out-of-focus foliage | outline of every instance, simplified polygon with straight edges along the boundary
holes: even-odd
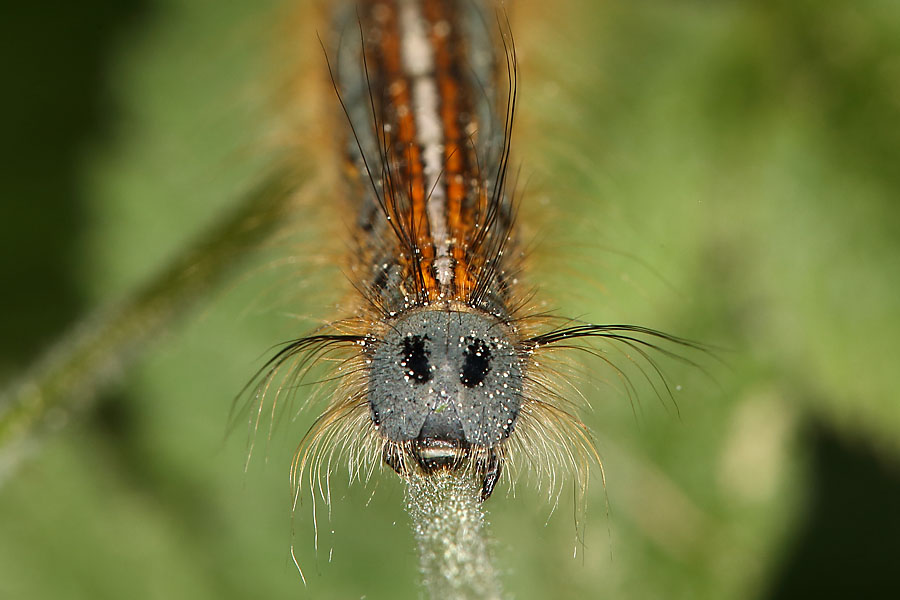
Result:
[[[583,356],[584,390],[608,481],[605,491],[594,473],[582,543],[578,542],[570,486],[556,508],[524,481],[488,501],[496,554],[515,598],[700,598],[823,597],[846,589],[888,597],[900,586],[890,568],[900,545],[900,388],[895,344],[900,334],[900,126],[900,4],[889,1],[649,1],[520,3],[510,9],[522,68],[518,152],[524,223],[539,238],[528,283],[558,312],[598,323],[639,323],[719,346],[718,360],[690,353],[710,374],[661,357],[675,396],[656,397],[633,366],[628,370],[641,395],[631,403],[616,375]],[[244,474],[245,432],[224,437],[229,404],[271,344],[296,336],[333,312],[332,273],[277,269],[243,274],[152,350],[94,410],[53,438],[0,489],[0,598],[413,598],[418,596],[413,545],[396,476],[384,470],[365,487],[335,476],[332,513],[318,505],[318,552],[308,501],[291,517],[287,465],[313,414],[282,423]],[[4,286],[1,375],[8,379],[79,310],[115,299],[160,267],[248,186],[262,161],[254,154],[263,126],[260,77],[272,72],[266,48],[276,2],[144,1],[129,14],[124,4],[100,2],[69,15],[14,14],[4,23],[15,57],[2,119],[19,125],[3,178]],[[289,558],[291,542],[310,584],[304,588]],[[627,367],[628,357],[611,352],[609,357]],[[280,245],[264,261],[277,261]]]

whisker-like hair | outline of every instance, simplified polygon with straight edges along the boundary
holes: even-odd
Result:
[[[257,434],[266,413],[269,421],[267,441],[269,439],[282,411],[282,396],[286,394],[291,397],[300,383],[314,367],[327,363],[329,354],[344,353],[340,364],[346,364],[366,343],[368,336],[342,333],[317,333],[286,342],[255,374],[234,399],[229,417],[229,431],[233,429],[242,418],[247,418],[250,438],[248,442],[247,465],[251,461]],[[334,375],[318,380],[326,383],[335,380]],[[324,394],[323,387],[318,387],[317,391]],[[339,322],[329,327],[340,327]],[[270,409],[265,410],[267,403]]]

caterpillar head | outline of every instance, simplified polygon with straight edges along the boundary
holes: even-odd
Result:
[[[369,401],[372,422],[386,441],[383,455],[386,462],[400,474],[408,470],[407,457],[427,472],[441,468],[457,468],[464,464],[472,464],[482,478],[482,498],[490,496],[502,469],[501,446],[514,430],[522,403],[523,363],[509,328],[495,317],[470,310],[423,309],[404,316],[397,321],[373,350],[368,377]]]

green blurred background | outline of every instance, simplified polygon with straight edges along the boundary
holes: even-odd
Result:
[[[522,166],[526,215],[542,215],[531,281],[559,312],[596,322],[634,322],[715,344],[722,362],[697,356],[712,377],[672,361],[661,361],[677,390],[662,402],[630,371],[642,394],[633,408],[614,376],[587,360],[586,393],[608,480],[606,493],[594,476],[582,546],[577,544],[570,486],[556,509],[524,479],[511,495],[500,489],[487,505],[506,587],[518,598],[763,598],[898,597],[900,591],[900,388],[895,345],[900,336],[900,4],[894,0],[670,1],[514,3],[511,12],[523,69],[517,157]],[[308,502],[291,518],[287,465],[312,415],[284,424],[244,474],[244,432],[224,438],[229,404],[273,343],[296,336],[332,313],[336,299],[317,273],[259,271],[247,265],[187,319],[177,323],[116,384],[0,484],[0,598],[417,598],[415,557],[398,478],[384,471],[365,487],[337,477],[330,520],[320,505],[317,552]],[[266,161],[254,152],[263,121],[261,76],[272,72],[264,42],[279,14],[276,1],[225,3],[208,0],[88,0],[78,4],[7,6],[0,21],[3,70],[0,228],[0,382],[11,381],[81,315],[119,298],[157,271],[235,202]],[[303,587],[288,555],[292,540],[310,585]],[[270,293],[286,281],[290,293]]]

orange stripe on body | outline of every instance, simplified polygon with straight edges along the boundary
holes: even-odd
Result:
[[[394,160],[400,158],[398,189],[392,190],[393,194],[405,194],[409,202],[408,209],[391,217],[407,224],[420,255],[408,257],[407,270],[416,270],[413,261],[419,261],[424,297],[430,301],[436,300],[440,294],[440,287],[433,274],[435,250],[429,227],[426,210],[427,193],[425,183],[421,151],[416,140],[416,128],[408,79],[404,73],[401,55],[401,34],[398,22],[396,5],[392,2],[386,2],[379,5],[380,9],[375,12],[383,33],[380,39],[380,52],[383,62],[382,80],[387,82],[389,101],[381,115],[396,137],[391,138],[389,146],[395,155]],[[404,206],[398,202],[395,206]]]
[[[450,242],[450,254],[454,261],[454,272],[453,299],[465,302],[469,293],[474,287],[474,279],[469,269],[466,250],[473,230],[474,211],[463,209],[468,188],[467,181],[472,178],[472,148],[460,124],[461,114],[471,114],[470,103],[464,93],[459,77],[464,68],[464,55],[461,37],[455,29],[458,25],[455,17],[448,12],[449,4],[438,0],[427,0],[424,4],[424,13],[431,25],[430,38],[434,52],[445,144],[444,159],[444,179],[447,191],[446,215]]]

